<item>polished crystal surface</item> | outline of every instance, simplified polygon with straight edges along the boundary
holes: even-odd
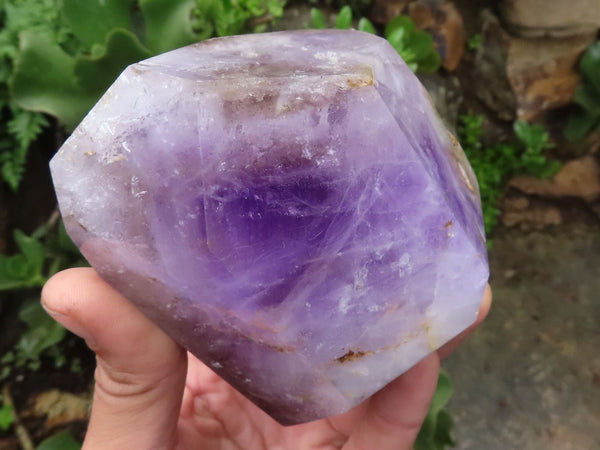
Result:
[[[489,273],[477,185],[459,144],[441,124],[423,87],[385,40],[358,31],[300,31],[215,39],[170,52],[128,67],[56,154],[50,166],[67,231],[95,269],[176,340],[282,424],[298,423],[341,413],[359,403],[474,322]]]

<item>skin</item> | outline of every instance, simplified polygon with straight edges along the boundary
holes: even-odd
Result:
[[[54,276],[45,286],[42,295],[42,306],[63,326],[85,339],[88,346],[96,353],[97,363],[93,404],[89,426],[83,449],[137,448],[141,449],[272,450],[294,449],[395,450],[411,449],[426,413],[437,383],[440,360],[448,356],[459,344],[486,316],[491,304],[491,291],[488,286],[481,304],[477,321],[473,326],[354,409],[342,415],[290,427],[282,427],[231,387],[206,366],[175,343],[145,317],[126,299],[102,280],[92,268],[69,269]]]

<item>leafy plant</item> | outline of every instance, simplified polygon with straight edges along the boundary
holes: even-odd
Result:
[[[558,161],[548,161],[543,152],[554,146],[547,131],[540,125],[532,125],[525,122],[515,122],[513,126],[517,141],[509,143],[501,143],[484,148],[482,141],[484,117],[477,115],[462,115],[458,130],[459,139],[474,171],[478,179],[483,211],[483,216],[486,232],[489,233],[497,223],[499,214],[497,203],[502,193],[505,181],[511,176],[517,174],[528,174],[542,178],[552,176],[560,169],[561,165]]]
[[[0,291],[7,290],[23,289],[43,286],[47,279],[55,273],[73,263],[82,263],[82,259],[76,247],[72,244],[61,223],[55,235],[49,234],[45,227],[40,228],[30,236],[25,235],[21,230],[15,230],[13,234],[15,242],[19,250],[17,254],[9,256],[0,254]]]
[[[0,430],[7,431],[11,427],[14,422],[13,406],[10,404],[2,401],[0,409]]]
[[[348,29],[352,27],[353,15],[352,10],[350,6],[344,6],[339,12],[336,18],[334,27],[337,29]],[[312,28],[317,29],[323,29],[327,28],[327,25],[325,17],[322,11],[316,8],[312,8],[311,11]],[[367,18],[363,17],[358,21],[358,30],[373,34],[377,33],[373,25]]]
[[[10,256],[0,255],[0,290],[5,290],[20,289],[41,286],[48,279],[42,274],[45,257],[43,246],[34,238],[27,236],[19,230],[14,230],[14,239],[21,253]]]
[[[65,364],[66,360],[62,354],[56,351],[56,345],[61,343],[67,331],[44,311],[38,299],[33,299],[23,303],[18,317],[26,324],[26,330],[21,336],[12,351],[7,352],[1,359],[6,373],[0,374],[0,379],[8,377],[14,368],[25,368],[32,371],[37,371],[41,365],[41,358],[48,355],[54,362],[55,367],[60,367]]]
[[[61,223],[57,226],[42,226],[29,237],[17,229],[14,233],[14,237],[18,253],[9,256],[0,254],[0,291],[35,288],[41,287],[53,274],[65,268],[84,264],[81,255],[66,233]],[[56,345],[61,342],[66,331],[44,311],[37,298],[23,303],[19,315],[20,320],[26,325],[26,329],[12,350],[3,355],[0,361],[2,368],[0,379],[8,378],[14,368],[24,368],[37,371],[41,363],[41,356],[48,356],[57,367],[65,364],[66,360]]]
[[[358,29],[361,31],[366,32],[372,34],[376,34],[377,32],[373,24],[367,18],[363,17],[359,19],[358,24]]]
[[[424,31],[418,30],[414,22],[407,16],[397,16],[388,23],[385,28],[385,37],[413,71],[434,72],[438,70],[441,64],[441,59],[436,49],[435,49],[432,35]]]
[[[571,141],[577,141],[583,139],[591,132],[600,127],[600,40],[588,48],[581,60],[580,65],[580,69],[583,79],[582,85],[575,93],[572,99],[577,108],[571,115],[564,131],[565,137]]]
[[[414,450],[443,450],[448,446],[454,447],[456,444],[451,434],[453,425],[453,421],[449,413],[444,408],[452,396],[453,388],[451,380],[447,373],[441,371],[439,375],[438,382],[429,410],[421,428],[414,446]]]
[[[433,72],[439,69],[441,63],[441,59],[433,44],[433,37],[428,33],[417,29],[413,21],[407,16],[397,16],[389,22],[385,29],[385,37],[413,71]],[[352,9],[348,6],[344,6],[337,14],[334,27],[338,29],[347,29],[351,27],[352,21]],[[312,27],[316,29],[323,29],[327,27],[327,22],[322,11],[316,8],[311,8]],[[358,23],[358,30],[376,34],[376,30],[372,23],[366,18],[362,17]]]
[[[555,174],[561,167],[560,161],[552,160],[549,161],[543,153],[546,150],[554,148],[555,144],[551,140],[549,134],[542,125],[533,125],[523,121],[514,122],[513,128],[516,135],[522,145],[523,150],[520,156],[519,163],[515,169],[519,172],[526,173],[541,178],[547,178]]]
[[[220,0],[196,0],[195,7],[192,12],[192,29],[196,35],[196,40],[216,36],[223,36],[248,32],[264,31],[266,23],[279,18],[283,15],[283,7],[285,3],[283,0],[232,0],[228,1]]]
[[[323,29],[327,28],[326,18],[321,10],[317,8],[311,8],[310,12],[312,24],[312,28],[317,29]]]
[[[0,117],[7,118],[0,123],[0,162],[2,178],[15,192],[22,177],[28,149],[48,123],[44,114],[55,117],[70,132],[126,66],[147,57],[210,37],[264,30],[266,25],[283,14],[285,0],[5,0],[0,5],[0,23],[4,24],[0,31]]]
[[[45,117],[41,114],[24,110],[15,105],[11,105],[6,107],[12,117],[9,121],[0,124],[0,172],[2,177],[13,191],[17,190],[24,172],[24,168],[26,161],[27,151],[30,145],[37,137],[48,123]]]
[[[345,6],[341,8],[336,18],[335,27],[337,29],[349,29],[352,24],[352,11],[349,6]]]
[[[54,0],[6,0],[0,4],[0,118],[0,172],[2,177],[12,190],[16,191],[23,175],[27,152],[30,145],[37,137],[48,122],[42,114],[25,110],[18,105],[10,95],[8,83],[12,73],[15,60],[19,54],[19,33],[24,30],[29,30],[41,36],[45,39],[67,47],[71,36],[69,32],[62,24],[59,11]]]

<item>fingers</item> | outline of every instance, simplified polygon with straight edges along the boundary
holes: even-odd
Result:
[[[492,303],[492,293],[491,288],[488,284],[485,290],[476,321],[471,326],[447,343],[440,348],[437,351],[441,360],[447,358],[468,336],[470,334],[481,324],[488,314]]]
[[[436,353],[433,353],[373,396],[370,400],[362,421],[358,425],[343,448],[345,450],[363,450],[367,449],[390,450],[407,450],[411,449],[426,415],[437,384],[439,369],[439,359]]]
[[[92,413],[84,448],[146,448],[158,449],[172,447],[185,382],[186,364],[186,353],[136,309],[131,303],[103,281],[93,269],[81,268],[61,272],[48,281],[42,292],[42,304],[51,315],[68,329],[84,338],[97,357],[96,381]]]

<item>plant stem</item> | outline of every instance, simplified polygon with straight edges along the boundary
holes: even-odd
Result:
[[[264,15],[259,17],[255,17],[250,20],[249,23],[250,27],[253,28],[260,25],[266,24],[272,22],[275,18],[271,13],[267,13]]]
[[[12,406],[12,413],[14,418],[14,422],[15,434],[17,437],[23,450],[35,450],[35,447],[32,441],[28,431],[20,419],[16,409],[10,392],[10,388],[7,382],[3,387],[2,394],[3,398],[3,402],[7,405]]]
[[[52,229],[59,219],[60,217],[60,213],[58,207],[56,207],[51,214],[45,223],[43,224],[34,231],[31,236],[33,238],[38,239],[46,235],[48,231]]]

